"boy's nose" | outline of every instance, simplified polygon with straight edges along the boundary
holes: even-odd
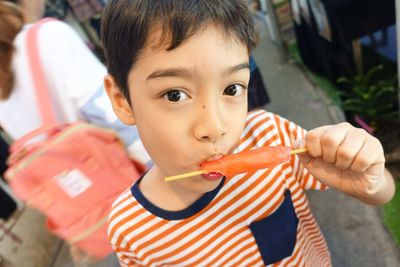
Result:
[[[202,106],[201,114],[198,118],[196,124],[194,128],[194,136],[198,141],[203,142],[209,142],[214,143],[221,139],[225,134],[226,136],[226,131],[224,125],[222,115],[217,105],[215,107],[207,106]]]

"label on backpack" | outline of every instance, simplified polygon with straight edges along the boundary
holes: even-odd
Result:
[[[67,171],[55,177],[56,180],[59,186],[72,198],[73,198],[79,195],[88,189],[92,184],[91,180],[79,170],[77,169],[73,169],[69,171]]]

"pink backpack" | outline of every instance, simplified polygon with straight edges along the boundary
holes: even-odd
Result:
[[[10,150],[9,167],[5,175],[11,187],[17,196],[42,212],[47,218],[47,226],[50,231],[92,256],[99,258],[107,256],[112,250],[106,236],[106,221],[112,202],[140,176],[143,170],[140,165],[134,163],[128,156],[123,143],[113,131],[82,122],[60,125],[56,122],[49,98],[48,89],[43,71],[40,63],[37,45],[37,33],[41,25],[52,19],[45,19],[33,25],[28,31],[27,38],[28,52],[32,74],[36,90],[37,99],[40,104],[43,126],[29,133],[13,143]]]

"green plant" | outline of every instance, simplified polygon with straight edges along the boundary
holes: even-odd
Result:
[[[344,84],[345,88],[341,93],[342,101],[341,106],[343,110],[352,115],[359,117],[375,130],[383,125],[387,125],[389,123],[399,124],[398,96],[397,76],[389,79],[375,79],[383,69],[383,65],[379,65],[369,70],[365,75],[358,75],[352,78],[342,77],[337,80],[338,84]]]
[[[396,181],[396,187],[397,189],[394,198],[388,203],[383,206],[384,216],[384,222],[387,227],[394,238],[396,243],[399,247],[400,249],[400,216],[399,212],[400,202],[400,181]]]

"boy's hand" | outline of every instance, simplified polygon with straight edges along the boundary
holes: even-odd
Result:
[[[300,160],[313,176],[329,187],[335,188],[345,193],[353,196],[369,204],[380,204],[387,201],[392,197],[394,190],[393,182],[389,174],[385,172],[385,160],[382,146],[378,139],[372,136],[362,129],[356,128],[348,123],[341,123],[337,125],[320,127],[308,132],[305,139],[308,152],[299,154]]]

